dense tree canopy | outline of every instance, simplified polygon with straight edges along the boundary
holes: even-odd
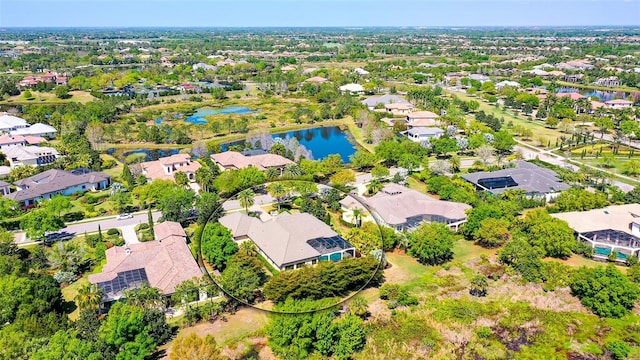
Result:
[[[605,267],[588,268],[584,267],[580,268],[574,275],[570,285],[572,293],[580,299],[583,305],[589,308],[598,316],[616,318],[624,316],[634,305],[640,295],[640,289],[612,265]]]
[[[449,261],[453,258],[453,245],[456,239],[454,233],[445,224],[437,223],[422,223],[416,230],[409,234],[409,238],[410,254],[418,259],[418,261],[424,264],[435,265],[442,264]]]

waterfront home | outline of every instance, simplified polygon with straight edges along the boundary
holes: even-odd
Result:
[[[633,102],[631,101],[626,100],[622,99],[613,99],[615,100],[610,100],[605,102],[605,107],[613,109],[619,109],[630,108],[633,104]]]
[[[233,170],[245,168],[253,166],[262,171],[273,168],[283,171],[286,165],[294,164],[294,162],[282,156],[275,154],[262,154],[251,156],[247,156],[241,153],[233,151],[228,151],[211,155],[211,159],[219,166],[221,170]]]
[[[202,166],[196,161],[192,161],[190,155],[186,154],[176,154],[172,156],[160,158],[155,161],[144,162],[140,164],[143,175],[150,181],[157,179],[170,180],[174,180],[176,172],[182,172],[186,174],[189,181],[194,182],[195,180],[195,171]]]

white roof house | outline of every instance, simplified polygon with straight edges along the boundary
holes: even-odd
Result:
[[[355,67],[354,72],[361,76],[364,76],[369,74],[370,72],[365,70],[361,68],[356,68]]]
[[[6,114],[2,114],[0,117],[0,132],[8,132],[16,130],[22,128],[28,127],[29,125],[26,120],[18,117]]]
[[[57,150],[51,147],[29,146],[13,146],[2,150],[10,164],[11,169],[12,168],[23,165],[32,166],[39,166],[53,163],[59,156],[59,154]]]
[[[440,128],[436,127],[415,127],[406,131],[406,134],[409,139],[415,142],[421,142],[428,139],[434,138],[438,138],[444,135],[445,131]]]
[[[343,94],[347,93],[354,94],[363,94],[364,90],[363,86],[359,84],[351,83],[352,84],[347,84],[339,87],[340,92]]]
[[[22,128],[17,129],[11,132],[12,135],[28,135],[46,137],[54,137],[57,132],[55,128],[47,124],[37,123],[30,126]]]
[[[506,81],[502,81],[495,84],[495,88],[498,89],[498,90],[503,88],[504,87],[509,87],[520,88],[521,85],[518,82],[505,80]]]

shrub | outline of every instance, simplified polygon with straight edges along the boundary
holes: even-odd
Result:
[[[486,339],[490,338],[493,333],[492,332],[490,328],[486,326],[481,326],[476,330],[476,334],[479,338]]]
[[[84,212],[72,212],[65,214],[62,216],[64,221],[67,222],[77,221],[82,220],[86,217],[85,216]]]
[[[106,258],[106,254],[105,253],[107,249],[107,245],[106,244],[101,242],[102,243],[97,243],[95,246],[95,255],[97,260],[100,261],[104,260]]]
[[[76,276],[73,272],[65,271],[57,271],[53,276],[53,277],[59,284],[65,283],[69,284],[74,282],[76,280]]]
[[[606,349],[610,351],[613,359],[617,360],[621,360],[627,358],[631,350],[629,345],[623,341],[619,340],[613,340],[605,345]]]
[[[577,296],[581,301],[583,305],[590,309],[598,316],[605,317],[618,318],[624,316],[634,305],[640,295],[640,291],[637,285],[619,271],[612,264],[605,268],[599,267],[590,269],[585,267],[578,269],[571,280],[570,287],[573,295]]]
[[[150,228],[149,224],[147,223],[141,223],[138,230],[146,230]]]
[[[116,246],[123,246],[125,243],[124,239],[120,237],[116,237],[112,239],[112,243]]]
[[[118,236],[120,235],[120,231],[116,228],[112,228],[107,231],[107,235],[113,236],[117,235]]]
[[[99,242],[99,237],[96,233],[96,235],[87,235],[87,236],[85,240],[87,244],[88,245],[93,248],[96,248]]]

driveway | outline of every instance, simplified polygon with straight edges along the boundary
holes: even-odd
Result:
[[[134,215],[132,219],[116,220],[116,216],[111,216],[88,219],[85,221],[71,223],[67,223],[66,227],[59,230],[60,232],[65,231],[73,234],[80,235],[86,233],[98,232],[98,225],[104,233],[112,228],[119,228],[130,225],[134,226],[148,221],[148,216],[147,212],[143,212]],[[15,240],[18,244],[31,242],[32,241],[25,236],[24,232],[15,233]],[[160,211],[151,212],[155,223],[161,216]]]
[[[127,226],[122,226],[118,228],[122,231],[122,236],[125,242],[125,245],[135,244],[140,242],[137,237],[137,235],[135,231],[135,226],[137,225],[125,225]]]

